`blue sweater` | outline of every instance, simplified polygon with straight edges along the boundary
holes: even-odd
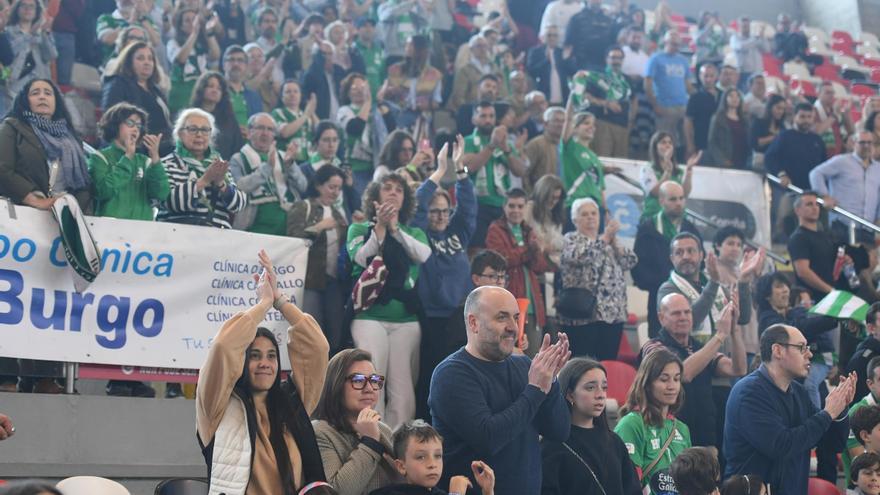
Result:
[[[417,190],[418,207],[411,225],[420,228],[426,232],[432,249],[432,256],[422,265],[417,288],[425,313],[428,317],[446,318],[460,304],[473,288],[467,249],[476,226],[476,198],[473,185],[470,179],[456,181],[455,190],[457,206],[445,231],[435,232],[428,228],[428,208],[439,186],[431,180],[425,181]]]
[[[849,422],[847,416],[834,422],[825,410],[818,410],[811,402],[802,384],[793,381],[786,392],[781,391],[772,381],[766,367],[762,366],[736,383],[732,389],[727,403],[723,447],[727,463],[724,477],[740,474],[758,474],[771,485],[773,493],[777,495],[806,495],[810,465],[810,450],[826,435],[825,444],[839,452],[844,448],[849,428]]]
[[[547,396],[537,387],[528,384],[528,371],[532,360],[522,355],[513,355],[500,362],[483,361],[472,356],[463,348],[445,359],[434,371],[430,387],[429,404],[435,427],[444,439],[444,473],[439,486],[448,486],[449,479],[455,475],[466,475],[474,482],[470,465],[473,460],[483,460],[494,470],[496,479],[495,493],[509,495],[535,495],[541,492],[542,461],[539,434],[547,441],[562,442],[568,438],[570,427],[570,414],[558,384],[554,383]]]

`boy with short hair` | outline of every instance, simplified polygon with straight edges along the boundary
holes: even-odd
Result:
[[[442,438],[433,427],[419,419],[405,422],[394,432],[392,440],[395,467],[405,479],[405,483],[387,486],[373,491],[370,495],[425,495],[426,491],[431,495],[447,495],[444,491],[436,487],[443,470],[443,449]],[[492,469],[481,461],[474,461],[472,465],[473,475],[483,495],[494,495],[495,478]],[[450,480],[449,495],[463,495],[472,484],[466,476],[455,476]]]
[[[880,455],[872,452],[868,452],[857,457],[853,460],[850,470],[846,474],[852,478],[853,482],[854,488],[847,490],[847,495],[880,495]]]
[[[720,480],[720,469],[716,454],[706,447],[693,447],[684,450],[675,458],[669,468],[669,472],[674,482],[675,488],[680,495],[718,495],[718,488]]]
[[[850,470],[850,464],[855,457],[865,452],[864,442],[859,441],[858,436],[855,432],[855,425],[853,421],[856,411],[869,406],[874,406],[880,403],[880,364],[880,356],[874,356],[868,363],[866,370],[867,379],[865,380],[869,392],[862,399],[857,402],[849,409],[848,414],[851,420],[851,431],[847,443],[846,448],[842,454],[842,460],[847,486],[851,480],[849,476]],[[870,425],[869,432],[873,425]]]

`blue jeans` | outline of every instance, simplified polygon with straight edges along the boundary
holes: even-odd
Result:
[[[827,377],[830,371],[831,367],[824,363],[812,362],[809,373],[804,382],[804,385],[809,395],[811,401],[818,409],[822,409],[819,389],[820,385]]]
[[[76,57],[76,45],[75,43],[76,37],[75,33],[55,32],[54,35],[55,42],[58,53],[58,57],[56,63],[57,76],[59,85],[70,85],[73,65]]]
[[[359,199],[361,198],[364,192],[372,180],[374,173],[373,169],[362,171],[353,171],[353,187],[357,193]]]

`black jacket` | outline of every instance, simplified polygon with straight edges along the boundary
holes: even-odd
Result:
[[[880,340],[868,335],[858,346],[849,361],[846,368],[846,373],[856,372],[858,376],[854,401],[860,400],[867,395],[869,391],[867,387],[866,380],[868,378],[867,369],[868,362],[874,357],[880,355]]]
[[[324,68],[324,57],[322,53],[318,53],[313,58],[312,63],[303,75],[302,84],[302,95],[303,101],[307,101],[312,94],[316,95],[317,104],[316,109],[316,115],[323,120],[328,119],[334,121],[336,120],[336,115],[330,115],[330,101],[331,89],[328,83]],[[332,79],[339,106],[343,106],[340,90],[340,84],[343,78],[347,75],[347,71],[341,66],[334,64],[332,70]]]
[[[571,18],[566,29],[565,46],[572,46],[577,69],[603,70],[606,64],[606,53],[609,47],[615,42],[614,37],[615,24],[613,20],[605,14],[601,9],[595,10],[587,6]]]
[[[550,60],[547,56],[546,45],[541,45],[532,48],[528,51],[526,65],[526,69],[528,73],[535,81],[536,89],[544,93],[549,102],[550,94],[550,83],[552,66]],[[556,71],[559,78],[562,92],[562,102],[567,101],[569,90],[568,85],[566,81],[576,72],[575,60],[573,56],[566,59],[563,58],[563,50],[560,48],[555,48],[553,53],[556,65]]]
[[[162,140],[160,146],[160,155],[164,156],[172,152],[174,148],[169,112],[166,99],[157,87],[152,86],[149,91],[144,90],[134,79],[123,75],[109,76],[103,84],[101,105],[105,111],[117,103],[124,102],[132,104],[146,111],[148,116],[146,133],[153,134],[162,134]]]
[[[639,260],[637,264],[630,272],[637,287],[650,292],[656,292],[662,283],[667,280],[673,267],[670,257],[670,248],[669,243],[662,234],[658,232],[651,218],[641,223],[638,228],[634,246],[634,250]],[[686,219],[684,219],[679,232],[689,232],[701,237],[696,227]]]

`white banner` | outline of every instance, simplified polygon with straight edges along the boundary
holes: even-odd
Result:
[[[771,230],[769,202],[763,176],[754,172],[695,166],[692,179],[692,189],[685,206],[721,226],[732,225],[742,230],[748,239],[765,246],[770,246]],[[644,195],[639,189],[615,176],[606,176],[606,202],[611,213],[622,225],[618,235],[626,245],[631,246],[634,241],[641,213]],[[603,164],[621,167],[623,175],[638,182],[640,169],[645,162],[608,158],[602,158]],[[692,222],[698,227],[705,242],[711,243],[716,230],[691,218]]]
[[[257,253],[264,248],[273,260],[281,289],[301,305],[308,252],[307,240],[187,225],[86,217],[102,256],[103,268],[95,282],[81,295],[75,292],[61,243],[58,226],[49,213],[15,205],[13,211],[6,200],[0,200],[0,356],[74,362],[195,369],[201,367],[212,339],[226,319],[256,303],[253,275],[259,271]],[[273,331],[279,340],[284,368],[289,366],[286,356],[286,323],[279,311],[271,310],[261,325]]]

